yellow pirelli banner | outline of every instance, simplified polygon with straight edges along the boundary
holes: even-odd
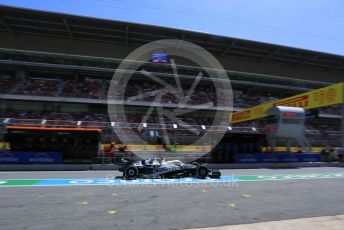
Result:
[[[187,151],[194,152],[208,152],[212,149],[211,146],[201,146],[185,145],[177,145],[175,146],[172,145],[168,146],[168,147],[175,150],[176,151],[182,151],[189,152]]]
[[[164,151],[164,149],[162,145],[128,145],[127,148],[127,150],[132,151]]]
[[[336,84],[319,89],[300,94],[294,96],[279,100],[266,103],[237,112],[233,113],[231,117],[231,123],[233,124],[265,117],[268,109],[274,106],[280,106],[301,107],[305,109],[319,108],[332,105],[341,104],[343,103],[343,93],[344,83],[338,83]]]

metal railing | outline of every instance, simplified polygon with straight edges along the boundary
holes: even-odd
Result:
[[[48,64],[52,66],[61,66],[65,68],[72,67],[82,69],[98,70],[99,71],[112,73],[118,66],[122,59],[100,57],[76,55],[33,51],[0,48],[0,53],[2,53],[4,57],[0,61],[6,63],[6,61],[10,63],[14,62],[21,63],[27,63],[31,65],[41,65]],[[319,88],[329,85],[329,83],[309,80],[303,80],[297,77],[293,78],[280,76],[275,76],[226,70],[232,81],[233,80],[248,82],[249,81],[259,83],[265,83],[269,85],[281,86],[281,85],[293,87],[306,88],[310,89]],[[163,70],[161,74],[172,73],[166,71],[171,71],[169,65],[158,63],[147,63],[141,62],[152,68],[155,68],[159,73],[159,69]],[[190,73],[198,72],[203,69],[197,66],[177,65],[179,69],[183,70],[187,73],[192,72]],[[132,62],[140,62],[136,61],[132,60]],[[190,74],[191,76],[195,74]]]
[[[180,144],[189,142],[196,139],[205,132],[219,132],[219,127],[206,125],[202,128],[202,124],[189,124],[175,128],[173,123],[166,123],[162,124],[158,123],[147,123],[144,128],[142,123],[118,122],[86,121],[60,120],[38,119],[26,119],[4,118],[0,118],[0,140],[3,140],[4,133],[6,132],[6,126],[20,126],[43,127],[78,128],[99,128],[102,132],[102,143],[108,143],[115,139],[118,139],[117,135],[125,134],[138,135],[142,137],[142,139],[148,141],[155,140],[158,136],[151,135],[150,131],[160,131],[164,128],[169,135],[173,135],[176,142]],[[327,145],[336,146],[340,146],[340,139],[342,132],[340,131],[310,129],[306,129],[305,134],[313,146],[323,146]],[[228,126],[226,133],[265,133],[264,128],[256,126]],[[201,131],[197,134],[190,132],[191,129]]]

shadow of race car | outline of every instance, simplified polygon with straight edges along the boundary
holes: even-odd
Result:
[[[204,179],[208,177],[213,178],[220,178],[221,174],[220,170],[214,169],[210,169],[204,165],[199,164],[194,162],[195,163],[186,164],[178,160],[165,161],[160,159],[154,158],[156,159],[150,159],[133,162],[122,158],[120,164],[119,162],[118,170],[123,173],[123,179],[149,178],[176,178],[193,177],[201,179]]]

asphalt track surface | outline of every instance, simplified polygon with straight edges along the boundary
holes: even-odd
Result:
[[[56,229],[60,230],[69,229],[179,229],[218,226],[311,217],[337,215],[344,214],[344,178],[326,179],[315,178],[303,180],[292,179],[288,180],[244,181],[223,184],[211,183],[154,185],[130,185],[110,186],[106,185],[92,186],[80,186],[0,187],[0,229]],[[82,172],[0,172],[0,180],[15,179],[50,179],[73,178],[77,179],[100,178],[119,175],[119,173],[110,171],[84,171]],[[344,168],[332,168],[269,169],[233,170],[221,170],[224,176],[251,175],[301,174],[318,173],[344,173]]]

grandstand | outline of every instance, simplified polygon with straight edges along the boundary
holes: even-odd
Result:
[[[6,131],[5,127],[11,125],[57,127],[101,128],[102,132],[102,143],[107,144],[114,140],[120,141],[112,130],[118,126],[133,130],[150,144],[161,145],[161,125],[157,114],[152,114],[146,122],[147,129],[139,128],[150,104],[154,100],[154,96],[140,97],[136,96],[162,89],[162,86],[149,79],[137,70],[126,87],[116,93],[125,95],[122,103],[126,106],[126,113],[113,124],[107,114],[107,98],[111,79],[120,62],[134,49],[149,42],[161,39],[182,39],[202,46],[216,57],[225,68],[232,84],[234,108],[235,111],[327,86],[339,82],[344,71],[344,58],[341,56],[209,34],[183,30],[115,21],[49,12],[0,6],[0,119],[1,139]],[[190,107],[205,104],[209,105],[201,112],[191,112],[179,118],[185,125],[176,129],[173,120],[165,118],[168,132],[172,140],[171,145],[186,145],[196,138],[213,123],[218,97],[212,81],[212,76],[204,74],[188,103]],[[224,138],[212,153],[216,162],[232,162],[234,153],[258,153],[266,144],[261,137],[264,133],[264,122],[259,120],[230,125]],[[333,106],[310,110],[305,132],[312,146],[322,147],[328,145],[335,147],[341,146],[341,106]],[[185,91],[190,88],[201,67],[182,59],[177,59],[177,68]],[[173,72],[169,64],[145,63],[143,67],[170,83],[173,79]],[[175,108],[181,100],[170,92],[165,92],[161,99],[164,108]],[[236,144],[231,141],[241,135],[252,135],[246,144]],[[190,129],[200,130],[196,135]]]

